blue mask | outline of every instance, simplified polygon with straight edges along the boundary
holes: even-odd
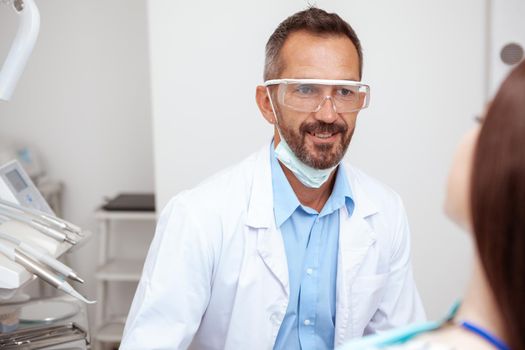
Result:
[[[298,158],[290,148],[288,144],[279,132],[281,140],[275,150],[275,153],[278,159],[296,176],[298,180],[306,186],[312,188],[318,188],[327,181],[330,175],[337,165],[326,169],[316,169],[305,164]]]

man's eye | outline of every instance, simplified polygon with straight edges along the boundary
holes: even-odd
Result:
[[[305,94],[306,95],[315,93],[315,89],[313,86],[307,85],[299,85],[296,90],[297,92],[301,94]]]
[[[351,96],[355,94],[353,90],[345,88],[338,89],[339,95],[346,97],[347,96]]]

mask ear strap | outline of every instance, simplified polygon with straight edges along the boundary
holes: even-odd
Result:
[[[283,134],[281,131],[279,123],[279,118],[277,117],[277,113],[273,103],[273,101],[268,87],[266,87],[266,88],[272,109],[275,119],[275,126],[277,130],[281,140],[284,140]]]
[[[275,107],[274,106],[273,102],[268,86],[266,86],[266,90],[269,98],[270,103],[275,119],[275,123],[277,128],[279,129],[279,123]]]

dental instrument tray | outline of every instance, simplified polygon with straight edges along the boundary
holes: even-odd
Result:
[[[80,310],[80,306],[74,302],[63,300],[38,300],[21,305],[19,318],[21,323],[28,324],[47,324],[54,323],[68,319],[75,316]]]
[[[0,334],[0,349],[17,349],[21,350],[32,349],[40,349],[73,341],[86,339],[87,336],[86,331],[75,323],[68,323],[62,325],[44,326],[27,328],[8,333]]]

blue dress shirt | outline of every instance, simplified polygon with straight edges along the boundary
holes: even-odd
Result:
[[[271,163],[275,220],[283,237],[288,264],[290,293],[288,307],[276,339],[274,350],[315,349],[333,349],[336,311],[336,283],[339,229],[339,209],[345,206],[351,215],[354,205],[346,176],[341,166],[338,167],[334,186],[331,195],[320,213],[313,209],[302,205],[297,198],[284,173],[274,153],[274,146],[272,141],[271,150]]]

